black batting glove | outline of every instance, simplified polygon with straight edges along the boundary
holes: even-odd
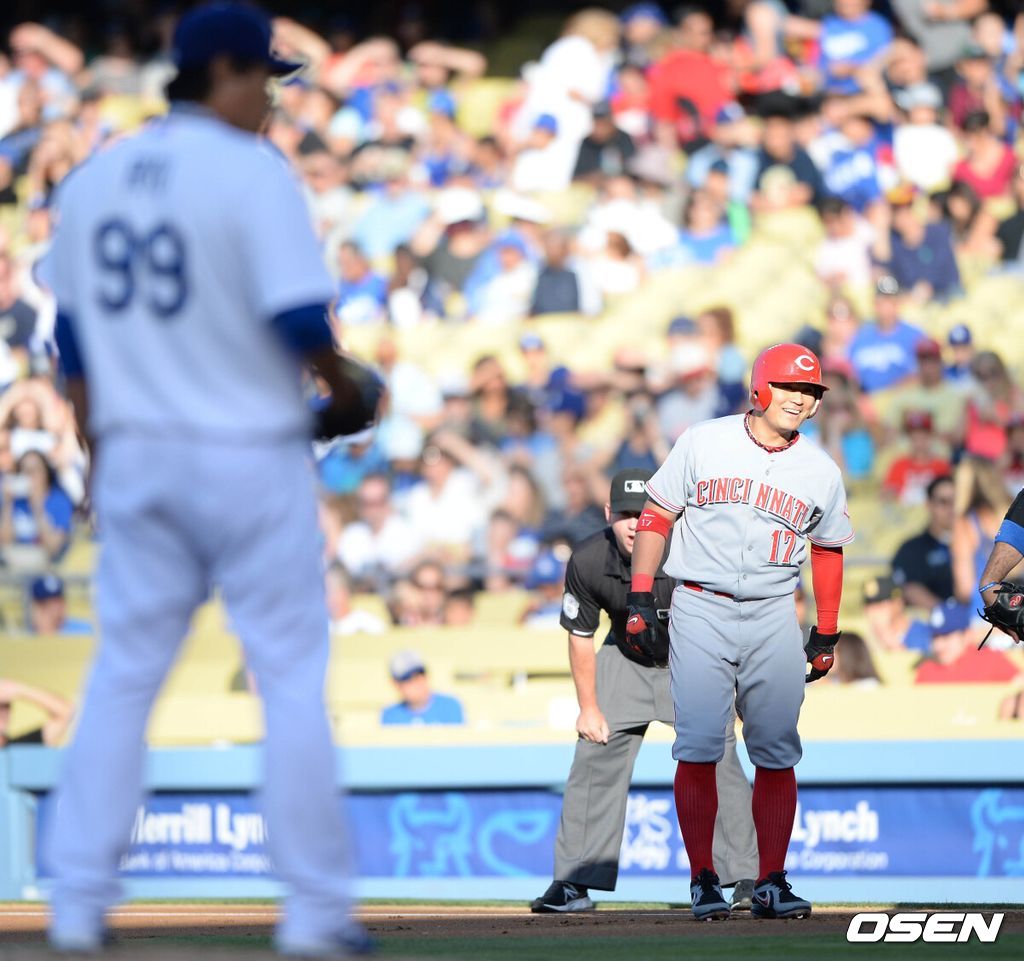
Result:
[[[627,597],[627,612],[624,643],[636,654],[646,658],[654,658],[657,649],[656,634],[658,624],[656,602],[652,592],[628,592]]]
[[[805,679],[805,683],[810,683],[826,676],[834,664],[834,648],[839,639],[841,631],[834,634],[819,634],[817,627],[812,627],[805,649],[806,658],[811,667]]]

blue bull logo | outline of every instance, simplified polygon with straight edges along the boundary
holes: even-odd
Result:
[[[971,809],[971,818],[974,831],[973,850],[981,855],[977,876],[1024,876],[1024,806],[1014,806],[1002,803],[1003,791],[994,789],[981,792]]]
[[[537,845],[543,843],[545,858],[549,857],[554,813],[539,807],[495,811],[487,813],[472,809],[466,795],[459,793],[405,794],[397,796],[389,806],[388,813],[391,853],[395,856],[394,874],[399,877],[529,876],[538,873],[538,866],[530,862]]]

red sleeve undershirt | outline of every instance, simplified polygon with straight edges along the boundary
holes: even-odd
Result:
[[[820,634],[835,634],[838,630],[838,614],[841,600],[843,575],[843,547],[825,547],[811,543],[811,564],[813,591],[817,609],[817,628]]]

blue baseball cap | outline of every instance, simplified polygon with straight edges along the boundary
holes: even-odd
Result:
[[[45,601],[57,597],[63,597],[65,592],[64,582],[60,577],[54,574],[48,574],[37,577],[33,580],[30,591],[33,600],[39,602]]]
[[[547,113],[538,116],[533,124],[534,130],[540,130],[545,131],[553,135],[557,135],[559,127],[557,119],[554,115]]]
[[[715,116],[715,125],[723,125],[737,122],[746,118],[746,114],[742,107],[735,102],[725,104],[719,108]]]
[[[494,244],[496,248],[512,248],[519,252],[522,257],[529,257],[529,250],[523,237],[515,231],[511,230],[507,230],[495,238]]]
[[[421,656],[416,652],[409,650],[403,650],[393,655],[389,663],[389,670],[393,679],[397,682],[404,682],[419,674],[426,674],[426,666]]]
[[[956,325],[949,331],[948,338],[948,343],[952,346],[958,346],[972,344],[972,334],[969,328],[966,324],[961,323]]]
[[[681,315],[673,319],[670,323],[668,329],[668,335],[672,336],[679,335],[695,335],[698,331],[696,321],[689,317]]]
[[[525,582],[525,587],[531,590],[541,586],[560,584],[564,575],[564,566],[552,552],[548,551],[540,554],[536,558]]]
[[[620,23],[626,25],[637,19],[651,19],[663,26],[669,22],[661,7],[655,3],[642,2],[629,5],[620,15]]]
[[[454,119],[456,112],[456,102],[451,93],[447,90],[442,88],[432,91],[429,95],[427,101],[427,108],[429,113],[442,115],[450,119]]]
[[[930,616],[929,623],[933,637],[939,636],[967,629],[971,625],[972,613],[970,607],[959,603],[954,599],[950,599],[942,604],[935,607]]]
[[[553,414],[570,413],[577,421],[582,420],[586,412],[586,398],[582,392],[572,388],[567,387],[562,389],[550,391],[545,406],[549,413]]]
[[[183,69],[205,66],[217,56],[228,55],[243,60],[266,64],[272,75],[283,76],[298,71],[304,64],[280,59],[271,52],[272,29],[269,18],[257,8],[242,3],[211,3],[190,10],[179,21],[175,30],[172,48],[172,58],[176,68]]]

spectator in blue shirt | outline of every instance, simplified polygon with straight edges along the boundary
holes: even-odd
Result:
[[[87,620],[67,616],[64,580],[54,574],[47,574],[35,578],[30,587],[28,622],[29,629],[33,634],[50,635],[87,635],[93,633],[93,627]]]
[[[896,279],[888,275],[880,278],[877,283],[875,301],[876,321],[865,323],[852,339],[848,349],[848,358],[864,391],[869,393],[896,385],[915,375],[917,371],[916,344],[927,336],[920,329],[901,320],[902,291]]]
[[[385,278],[371,270],[369,262],[358,244],[348,241],[340,245],[338,256],[340,279],[336,313],[345,326],[356,326],[378,322],[383,318],[388,295],[388,284]]]
[[[710,142],[698,150],[690,157],[686,167],[686,178],[692,188],[704,187],[711,172],[719,162],[724,163],[729,183],[729,199],[746,204],[753,190],[759,169],[757,143],[759,132],[738,103],[724,105],[717,113],[714,126],[709,131]]]
[[[406,650],[397,653],[392,657],[389,665],[391,676],[401,698],[400,702],[383,709],[381,715],[381,725],[464,724],[465,720],[462,705],[456,698],[433,692],[430,686],[424,661],[416,652]]]
[[[946,222],[927,223],[911,202],[893,205],[890,259],[888,268],[901,287],[909,291],[914,299],[923,304],[934,299],[946,300],[961,291],[960,277],[954,253],[950,226]]]
[[[35,450],[29,450],[18,460],[17,471],[5,476],[0,507],[0,548],[12,544],[39,545],[51,560],[57,560],[67,547],[72,526],[73,506],[69,497],[58,484],[55,471],[43,454]]]
[[[892,27],[886,19],[870,10],[871,0],[834,0],[834,14],[823,17],[819,40],[821,52],[821,66],[824,76],[825,91],[847,94],[859,92],[861,88],[856,78],[857,71],[881,57],[893,41]]]
[[[829,194],[841,198],[860,214],[865,213],[870,206],[883,198],[880,180],[879,152],[885,140],[870,117],[860,112],[851,112],[840,120],[831,140],[830,150],[824,164],[824,182]]]

